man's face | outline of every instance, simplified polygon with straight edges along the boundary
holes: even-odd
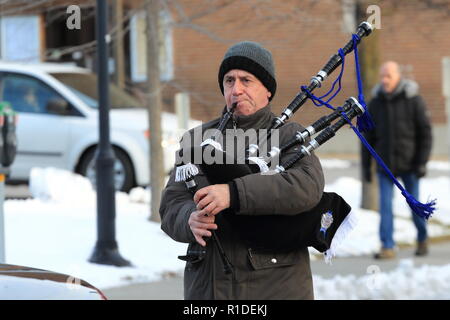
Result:
[[[258,78],[257,78],[252,74],[242,70],[234,69],[226,73],[223,79],[224,95],[228,109],[230,109],[233,103],[238,102],[234,113],[236,115],[250,115],[263,108],[268,104],[271,94]]]
[[[383,87],[384,91],[388,93],[392,93],[394,91],[397,86],[399,82],[401,77],[398,65],[395,63],[392,62],[384,64],[381,68],[380,73],[380,80]]]

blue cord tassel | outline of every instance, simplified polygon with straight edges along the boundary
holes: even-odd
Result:
[[[405,190],[402,194],[405,198],[410,208],[418,215],[425,218],[425,219],[429,219],[435,210],[436,200],[436,199],[430,201],[425,204],[423,204],[418,201],[410,194]]]
[[[375,126],[367,110],[366,104],[364,100],[362,80],[361,79],[359,61],[357,45],[357,41],[360,39],[357,34],[353,34],[352,36],[354,51],[355,63],[356,71],[356,75],[358,87],[358,98],[359,102],[363,107],[365,111],[362,115],[357,117],[357,127],[360,132],[366,132],[371,130],[375,128]]]
[[[348,122],[350,126],[358,137],[374,158],[377,162],[383,169],[400,191],[402,195],[403,195],[412,211],[419,216],[428,220],[431,216],[435,210],[436,199],[430,201],[424,204],[415,199],[411,194],[409,194],[395,177],[383,161],[362,135],[357,128],[353,126],[351,122],[348,118],[345,113],[342,112],[341,114],[344,119]]]

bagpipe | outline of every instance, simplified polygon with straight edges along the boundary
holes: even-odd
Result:
[[[315,207],[307,211],[291,216],[280,214],[253,216],[239,215],[229,209],[222,213],[223,220],[229,223],[249,248],[259,251],[269,251],[284,252],[310,246],[321,252],[325,252],[325,258],[330,259],[333,255],[336,247],[354,226],[356,221],[354,216],[350,215],[351,207],[337,193],[323,192],[321,199]],[[333,137],[348,121],[364,113],[364,109],[353,96],[345,102],[343,106],[331,114],[322,117],[304,130],[298,133],[278,150],[278,154],[297,144],[302,144],[300,150],[271,172],[263,171],[250,160],[244,164],[238,164],[228,159],[227,153],[213,143],[216,139],[208,139],[200,146],[194,146],[191,150],[191,155],[197,152],[203,152],[208,146],[215,155],[215,159],[222,158],[218,163],[207,164],[203,163],[192,165],[193,161],[178,167],[176,180],[185,182],[189,190],[194,194],[199,189],[208,185],[226,183],[236,178],[255,173],[272,174],[278,174],[289,169],[296,163]],[[232,268],[231,264],[226,256],[215,231],[212,231],[212,237],[218,248],[225,266],[225,271],[229,272]],[[224,114],[217,129],[220,133],[232,116],[233,108]],[[321,132],[316,137],[308,142],[307,138],[317,132]],[[331,125],[331,121],[341,117],[337,122]],[[189,174],[185,170],[196,167]],[[197,248],[196,253],[202,252],[201,248]],[[270,156],[275,157],[273,151]],[[203,174],[198,175],[200,169]],[[181,259],[186,260],[185,256]],[[344,114],[346,119],[342,118]]]
[[[301,90],[280,116],[276,118],[269,129],[266,138],[255,143],[250,143],[247,152],[245,164],[238,164],[230,160],[215,136],[203,141],[200,146],[191,146],[191,155],[209,148],[216,159],[223,159],[217,163],[194,163],[194,159],[190,158],[177,165],[175,181],[184,181],[187,187],[193,194],[199,189],[208,185],[227,183],[237,178],[256,173],[267,174],[280,174],[289,169],[302,159],[335,136],[336,132],[346,124],[350,126],[377,161],[393,179],[396,186],[400,188],[412,210],[417,214],[427,219],[434,210],[435,200],[423,205],[407,193],[364,138],[361,132],[372,128],[373,124],[367,111],[362,91],[357,54],[357,47],[362,37],[370,35],[373,27],[367,22],[362,22],[353,37],[343,48],[339,50],[311,80],[309,86],[302,86]],[[280,214],[252,216],[240,215],[227,209],[222,216],[239,235],[249,248],[261,251],[288,251],[303,247],[312,247],[325,254],[325,260],[329,261],[335,253],[336,248],[356,223],[355,217],[351,212],[351,208],[339,194],[324,191],[318,204],[310,210],[293,215]],[[269,153],[257,156],[260,146],[267,142],[274,129],[279,129],[309,98],[317,106],[324,105],[333,110],[331,114],[322,117],[301,131],[280,147],[272,146]],[[336,96],[337,92],[328,100],[324,100],[334,89],[336,82],[340,84],[346,55],[354,50],[355,55],[359,94],[358,99],[351,97],[339,108],[331,106],[330,101]],[[342,64],[341,74],[334,82],[331,90],[325,96],[317,97],[312,94],[313,90],[321,86],[322,82]],[[268,164],[295,145],[300,145],[299,151],[273,170],[268,170]],[[212,236],[222,259],[226,273],[232,272],[233,268],[224,251],[214,230]],[[217,133],[222,133],[232,117],[236,105],[234,105],[222,115],[217,128]],[[191,261],[195,255],[204,254],[204,250],[200,248],[179,259]],[[357,118],[357,128],[352,123],[353,118]],[[199,169],[204,174],[199,176]]]

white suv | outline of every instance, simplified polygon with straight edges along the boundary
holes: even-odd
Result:
[[[28,180],[32,167],[55,167],[77,172],[88,177],[91,181],[95,182],[95,165],[94,156],[98,140],[98,117],[97,84],[96,76],[88,70],[70,65],[43,63],[34,65],[0,62],[0,101],[7,101],[18,114],[17,134],[18,146],[16,158],[11,167],[10,180]],[[137,185],[149,185],[148,119],[146,109],[142,108],[137,100],[111,83],[110,88],[110,115],[111,141],[116,155],[115,170],[116,189],[126,191]],[[166,172],[173,166],[174,154],[178,144],[177,121],[174,114],[163,113],[163,141]],[[197,125],[197,121],[192,121],[192,125]]]

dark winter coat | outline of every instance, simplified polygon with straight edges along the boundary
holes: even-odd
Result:
[[[432,143],[432,135],[429,117],[425,103],[422,97],[419,95],[417,82],[409,80],[401,80],[399,84],[392,94],[386,94],[379,84],[373,90],[373,98],[370,102],[368,108],[375,125],[375,129],[365,134],[365,137],[392,172],[395,175],[414,172],[421,176],[424,174],[425,167],[430,155]],[[363,148],[363,168],[367,171],[370,167],[371,157],[367,150]]]
[[[258,252],[247,246],[223,216],[227,212],[222,212],[215,217],[218,227],[217,234],[229,259],[235,270],[235,278],[223,272],[223,265],[213,241],[207,241],[205,258],[199,262],[187,262],[184,277],[184,299],[314,299],[308,248],[304,247],[290,252]],[[251,174],[234,180],[238,196],[238,215],[259,215],[276,214],[293,215],[309,210],[318,203],[323,193],[324,179],[321,166],[317,157],[313,154],[304,158],[291,168],[280,174],[271,175]],[[190,249],[201,248],[196,242],[188,224],[189,215],[196,210],[196,206],[184,183],[174,181],[173,173],[162,195],[160,212],[163,230],[176,241],[188,243]],[[259,129],[268,127],[274,118],[270,105],[249,116],[239,116],[235,118],[235,125],[245,130],[249,128]],[[296,131],[303,129],[298,123],[290,122],[280,128],[280,144],[294,136]],[[204,130],[217,127],[219,118],[202,126]],[[292,147],[281,160],[298,151],[298,147]]]

